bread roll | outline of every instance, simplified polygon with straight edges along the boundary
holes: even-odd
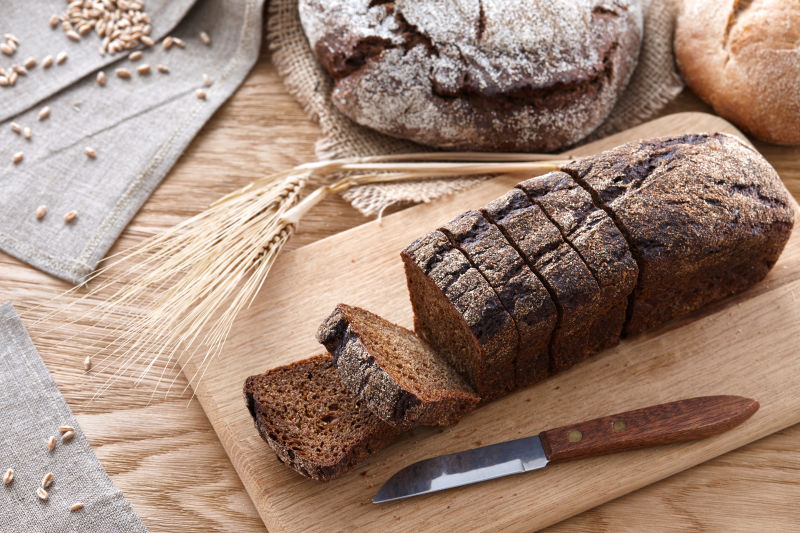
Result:
[[[715,111],[760,139],[773,143],[795,145],[800,144],[800,0],[685,0],[677,21],[675,40],[675,52],[679,67],[689,87],[713,107]]]
[[[325,0],[299,0],[300,15],[306,35],[319,60],[335,81],[332,103],[353,121],[383,133],[442,148],[470,150],[551,151],[576,142],[596,128],[608,115],[632,73],[637,60],[642,33],[642,12],[639,0]]]

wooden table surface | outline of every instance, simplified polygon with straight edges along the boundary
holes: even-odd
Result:
[[[186,389],[186,380],[176,366],[160,367],[136,385],[137,371],[112,381],[107,391],[93,400],[93,396],[115,370],[84,372],[82,363],[87,351],[86,339],[69,337],[66,333],[53,330],[53,324],[27,322],[31,336],[107,471],[151,531],[214,531],[261,532],[266,531],[200,406]],[[551,528],[555,531],[662,531],[666,529],[724,531],[800,530],[800,426],[795,426],[651,486],[574,517]],[[284,89],[266,51],[242,88],[209,122],[117,243],[113,252],[203,209],[210,201],[267,173],[311,160],[318,129]],[[23,315],[34,306],[47,301],[70,287],[0,252],[0,301],[11,301]],[[367,220],[340,199],[332,198],[308,215],[289,247],[298,247]],[[800,199],[800,149],[755,143],[777,169],[795,197]],[[687,90],[662,113],[709,109]],[[165,381],[157,384],[156,377],[164,370]]]

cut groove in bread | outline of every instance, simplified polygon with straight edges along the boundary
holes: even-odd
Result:
[[[629,297],[636,284],[638,269],[625,238],[605,211],[595,206],[591,196],[567,174],[562,172],[553,172],[521,182],[518,186],[544,213],[559,230],[563,238],[578,254],[592,273],[600,288],[600,293],[597,299],[597,311],[591,318],[590,350],[595,353],[618,344],[625,321]]]
[[[550,292],[558,310],[557,324],[550,343],[550,372],[558,372],[570,367],[588,357],[593,351],[591,320],[598,308],[599,288],[592,274],[581,259],[569,245],[564,242],[560,232],[548,219],[539,207],[532,203],[521,189],[514,189],[483,208],[484,213],[500,230],[526,260],[533,271],[537,273]]]
[[[340,380],[329,354],[321,354],[287,365],[275,368],[265,373],[248,377],[243,388],[248,408],[261,436],[275,452],[279,460],[302,475],[313,479],[325,481],[342,475],[363,459],[392,442],[400,432],[372,414]]]
[[[519,253],[507,240],[497,227],[478,211],[468,211],[448,223],[440,229],[484,277],[494,290],[506,310],[513,318],[519,337],[519,352],[515,363],[516,373],[515,381],[517,388],[546,378],[549,372],[549,362],[548,345],[551,334],[555,327],[557,314],[555,306],[547,290]]]
[[[462,253],[453,247],[445,235],[438,231],[434,231],[415,241],[401,253],[414,314],[415,331],[464,376],[484,401],[498,397],[514,389],[514,364],[518,346],[517,334],[512,319],[482,275],[469,263]]]
[[[569,164],[564,169],[591,194],[596,204],[607,212],[625,236],[639,268],[637,285],[631,296],[626,333],[636,334],[747,288],[763,278],[775,262],[789,237],[795,217],[787,193],[776,172],[762,156],[733,136],[719,133],[675,136],[631,143]]]
[[[453,367],[415,334],[368,311],[340,303],[318,329],[317,338],[330,351],[341,379],[360,400],[376,415],[386,422],[403,429],[409,429],[418,425],[447,425],[455,423],[478,404],[480,399]]]

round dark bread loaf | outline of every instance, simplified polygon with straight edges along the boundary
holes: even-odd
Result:
[[[551,151],[576,142],[594,130],[608,115],[635,67],[642,35],[642,12],[639,0],[317,0],[299,0],[299,9],[303,27],[317,58],[334,79],[333,104],[353,121],[383,133],[450,150]]]

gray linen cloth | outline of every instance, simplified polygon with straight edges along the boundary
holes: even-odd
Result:
[[[84,77],[22,113],[0,117],[0,249],[38,268],[75,284],[85,280],[203,125],[242,82],[257,59],[261,42],[263,0],[199,0],[171,34],[184,40],[187,47],[164,50],[159,42],[154,48],[143,48],[143,58],[137,62],[115,56],[116,62],[103,68],[108,80],[103,88],[96,83],[96,70],[103,60],[97,52],[100,40],[95,35],[73,45],[86,48],[87,64],[79,67]],[[38,51],[27,48],[40,42],[16,30],[21,43],[14,59],[58,53],[51,44]],[[0,111],[16,108],[8,99],[20,97],[36,84],[0,88]],[[11,2],[0,3],[0,20],[5,28],[15,28],[17,23],[7,17]],[[36,32],[53,32],[46,23],[53,9],[42,7]],[[26,78],[42,80],[65,65],[44,70],[38,65]],[[11,121],[32,129],[32,139],[28,140],[10,130]],[[132,79],[119,79],[114,73],[121,66],[133,71]],[[39,110],[46,105],[52,110],[48,119],[38,121]],[[208,47],[197,37],[201,30],[211,35],[212,43]],[[138,75],[134,68],[145,63],[151,66],[150,74]],[[35,218],[37,206],[46,205],[48,214],[41,220]],[[40,11],[37,3],[13,2],[30,11]],[[66,65],[80,62],[77,53],[70,50]],[[68,225],[63,216],[74,209],[78,217]],[[23,151],[24,159],[18,164],[12,164],[12,154]],[[174,2],[145,0],[145,8]],[[84,153],[87,146],[97,151],[96,159],[91,159]],[[196,97],[195,90],[203,88],[207,95],[205,101]],[[155,67],[161,63],[169,68],[169,74],[159,73]],[[211,79],[211,85],[204,88],[203,73]],[[5,67],[10,59],[0,55]],[[38,97],[27,98],[28,105]]]
[[[50,533],[69,532],[147,532],[146,528],[136,515],[120,491],[116,489],[87,442],[77,422],[32,343],[23,325],[11,304],[0,305],[0,415],[4,429],[0,434],[0,476],[9,468],[14,470],[14,481],[7,485],[0,484],[0,532],[40,531]],[[50,453],[46,445],[49,435],[58,436],[61,425],[75,427],[75,437],[64,444],[58,437],[55,449]],[[54,480],[48,491],[48,499],[44,502],[35,494],[47,472],[54,473]],[[71,513],[70,506],[77,502],[83,503],[83,509]]]

